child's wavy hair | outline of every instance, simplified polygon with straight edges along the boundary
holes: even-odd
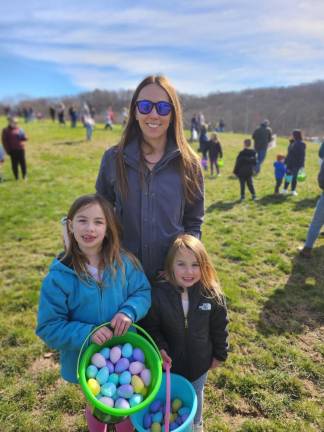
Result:
[[[101,208],[104,214],[107,226],[105,235],[100,252],[99,270],[101,273],[104,269],[109,268],[114,276],[118,267],[124,268],[121,256],[122,252],[120,240],[121,228],[116,217],[114,210],[111,204],[98,194],[91,194],[81,196],[74,201],[69,210],[67,216],[67,228],[69,243],[62,259],[71,259],[73,267],[80,278],[87,278],[91,277],[87,269],[88,260],[86,256],[80,248],[71,230],[70,225],[73,219],[80,209],[93,205],[98,204]],[[140,266],[135,257],[127,252],[130,258],[135,264]]]
[[[188,249],[193,252],[199,265],[201,273],[201,277],[200,281],[202,288],[202,293],[208,297],[213,298],[220,304],[224,304],[224,295],[221,289],[217,273],[207,252],[202,242],[197,238],[188,234],[182,234],[176,238],[169,250],[166,259],[165,268],[166,278],[172,285],[177,286],[177,284],[173,269],[176,253],[182,249]]]

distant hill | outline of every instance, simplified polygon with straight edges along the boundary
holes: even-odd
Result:
[[[295,127],[303,130],[306,136],[324,136],[324,81],[318,81],[313,83],[287,87],[249,89],[239,92],[213,93],[206,96],[199,96],[182,94],[181,99],[183,104],[185,125],[189,128],[191,116],[195,113],[202,112],[205,116],[206,121],[213,126],[217,126],[219,120],[223,119],[226,125],[226,130],[251,133],[258,124],[265,118],[269,119],[274,132],[281,135],[288,135]],[[17,109],[27,106],[32,106],[35,112],[43,112],[47,117],[49,105],[62,100],[67,108],[73,103],[78,109],[85,100],[94,106],[99,120],[102,120],[107,107],[111,105],[116,113],[120,113],[124,106],[128,106],[132,94],[131,90],[110,91],[98,89],[92,92],[84,93],[74,97],[63,97],[59,99],[30,99],[21,101],[16,105]]]

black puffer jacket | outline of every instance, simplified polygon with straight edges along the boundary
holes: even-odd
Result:
[[[227,357],[228,345],[227,339],[228,335],[227,326],[228,322],[226,305],[219,305],[213,300],[202,295],[200,284],[188,288],[189,302],[189,310],[186,322],[184,315],[181,299],[181,290],[164,281],[153,287],[152,294],[152,306],[147,316],[142,320],[141,324],[153,338],[160,349],[164,349],[172,359],[172,367],[171,372],[177,373],[192,381],[196,380],[210,368],[213,357],[223,362]]]
[[[234,169],[234,174],[239,177],[249,177],[253,175],[253,171],[256,165],[256,152],[252,149],[245,148],[245,149],[240,152],[237,157]]]

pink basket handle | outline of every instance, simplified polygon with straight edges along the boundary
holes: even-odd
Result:
[[[170,415],[171,395],[171,388],[170,369],[170,363],[166,362],[165,361],[165,366],[164,364],[166,375],[166,400],[165,419],[165,432],[169,432],[170,428]]]

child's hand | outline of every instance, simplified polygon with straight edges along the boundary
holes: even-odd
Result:
[[[171,368],[172,361],[171,357],[168,356],[167,352],[163,349],[161,350],[160,351],[163,361],[163,368],[166,369],[166,364],[169,364]]]
[[[212,361],[210,368],[211,369],[215,369],[221,366],[222,364],[223,363],[215,358],[213,358]]]
[[[113,333],[109,328],[104,326],[97,330],[91,337],[91,341],[99,345],[101,345],[112,338],[113,334]]]
[[[131,325],[132,321],[129,317],[122,313],[117,313],[113,318],[111,321],[111,326],[114,330],[114,336],[121,336],[126,333],[128,329]]]

